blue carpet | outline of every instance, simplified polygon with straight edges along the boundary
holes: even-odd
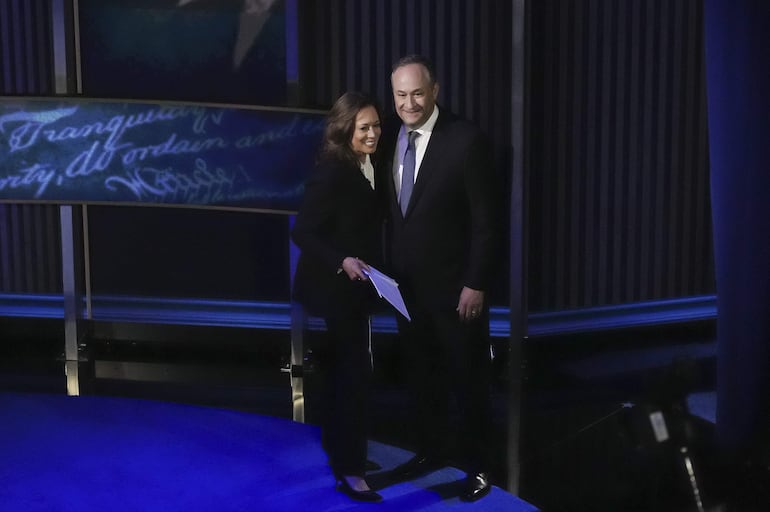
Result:
[[[358,509],[390,511],[438,511],[452,509],[517,512],[536,511],[535,507],[496,487],[488,497],[470,505],[457,500],[458,482],[465,474],[454,468],[446,468],[414,481],[401,483],[382,489],[385,502],[376,505],[355,503],[333,489],[333,479],[315,427],[281,419],[228,410],[141,400],[90,396],[74,397],[40,394],[0,393],[0,409],[4,417],[0,425],[0,511],[22,512],[183,511],[337,511]],[[387,470],[409,458],[411,453],[373,441],[370,445],[370,458]]]

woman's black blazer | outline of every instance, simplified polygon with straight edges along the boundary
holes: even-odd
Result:
[[[357,257],[377,267],[381,260],[382,218],[377,196],[357,165],[336,160],[328,160],[318,165],[306,183],[304,199],[292,231],[292,239],[301,251],[294,282],[293,296],[311,315],[328,316],[353,310],[369,312],[376,294],[368,281],[351,281],[344,271],[340,271],[343,259],[348,256]]]

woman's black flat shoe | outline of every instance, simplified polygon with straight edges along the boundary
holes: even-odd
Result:
[[[343,477],[337,481],[337,490],[345,494],[352,499],[357,501],[374,503],[382,501],[382,496],[378,493],[372,490],[360,491],[353,489]]]

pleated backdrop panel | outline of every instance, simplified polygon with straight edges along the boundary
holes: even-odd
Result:
[[[37,95],[50,94],[53,90],[52,76],[53,62],[50,32],[50,2],[43,0],[0,0],[0,70],[0,92],[5,95]]]
[[[546,0],[528,3],[531,9],[530,157],[529,162],[529,311],[549,311],[710,294],[714,293],[709,196],[701,0],[648,0],[631,2],[616,0]]]
[[[511,5],[508,1],[426,0],[310,0],[299,3],[300,101],[304,106],[329,107],[337,97],[347,90],[360,89],[374,93],[386,111],[392,111],[390,76],[392,63],[405,54],[422,53],[434,61],[440,86],[440,104],[478,123],[501,146],[510,146],[511,64]]]
[[[52,205],[12,204],[0,204],[0,292],[29,293],[57,293],[61,291],[61,270],[58,208]],[[53,52],[51,36],[51,15],[49,1],[41,0],[0,0],[0,95],[29,95],[36,96],[53,94]]]

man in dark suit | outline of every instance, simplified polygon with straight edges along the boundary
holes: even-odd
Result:
[[[485,138],[477,128],[435,104],[439,88],[431,62],[420,56],[408,56],[395,63],[391,77],[397,120],[383,128],[378,161],[384,163],[378,172],[381,182],[378,187],[388,212],[389,269],[400,284],[412,321],[399,317],[399,329],[404,345],[406,366],[415,408],[414,427],[417,437],[417,456],[395,470],[397,478],[410,479],[440,467],[448,458],[459,457],[457,461],[468,473],[462,498],[473,502],[489,493],[490,378],[489,309],[487,294],[499,251],[498,214],[498,192]],[[457,445],[462,453],[449,453],[450,399],[453,394],[460,414]]]

